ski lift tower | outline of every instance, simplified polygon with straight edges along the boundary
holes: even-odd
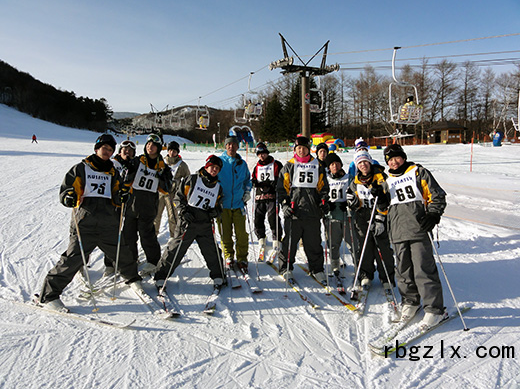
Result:
[[[326,59],[329,40],[305,63],[288,43],[284,37],[280,34],[284,58],[270,63],[269,68],[271,70],[278,68],[283,69],[281,74],[295,73],[299,73],[301,78],[301,134],[309,138],[311,137],[310,104],[310,77],[325,75],[334,71],[338,71],[340,68],[339,64],[331,65],[326,65]],[[312,67],[307,65],[324,49],[320,67]],[[294,57],[288,55],[287,46],[289,47],[303,65],[294,65]]]

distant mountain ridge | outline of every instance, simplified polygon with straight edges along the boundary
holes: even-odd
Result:
[[[133,118],[142,114],[134,112],[114,112],[112,116],[113,118],[118,120],[128,118]]]

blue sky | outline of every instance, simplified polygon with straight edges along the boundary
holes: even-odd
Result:
[[[300,56],[313,55],[326,41],[330,40],[328,64],[341,63],[343,67],[354,67],[350,63],[383,60],[391,60],[392,50],[381,50],[403,45],[397,58],[433,57],[520,50],[520,35],[439,45],[427,44],[520,33],[520,4],[518,0],[449,0],[409,2],[384,0],[262,1],[257,2],[225,0],[216,1],[104,0],[0,0],[0,59],[42,81],[58,88],[93,98],[106,98],[114,111],[148,112],[151,103],[158,109],[175,106],[198,103],[215,107],[232,107],[235,103],[234,97],[248,91],[248,73],[255,72],[250,83],[253,89],[281,76],[278,70],[268,71],[267,64],[283,56],[278,32],[282,34]],[[519,53],[503,53],[484,56],[473,56],[468,59],[519,58]],[[492,66],[496,72],[515,70],[515,66]],[[346,75],[357,77],[358,71],[346,70]],[[466,58],[456,57],[448,60],[459,62]],[[319,65],[319,58],[310,65]]]

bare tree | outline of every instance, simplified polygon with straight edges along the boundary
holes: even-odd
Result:
[[[433,101],[432,112],[432,118],[435,119],[438,115],[442,121],[451,114],[451,109],[453,106],[455,94],[457,90],[457,68],[456,64],[445,59],[434,65],[434,84],[435,100]]]
[[[465,61],[463,69],[460,74],[460,87],[458,90],[458,96],[456,106],[457,117],[462,121],[463,125],[467,127],[469,123],[473,120],[475,112],[474,112],[478,94],[480,75],[480,69],[470,61]]]

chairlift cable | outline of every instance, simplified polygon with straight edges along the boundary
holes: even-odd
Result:
[[[489,39],[501,38],[515,36],[519,36],[521,33],[514,33],[510,34],[506,34],[482,37],[465,39],[450,41],[423,44],[406,46],[401,46],[402,49],[407,49],[423,47],[456,43],[467,42]],[[209,96],[224,89],[241,81],[247,78],[251,77],[251,75],[267,68],[268,64],[260,68],[254,72],[249,72],[249,74],[242,77],[230,83],[208,93],[200,96],[202,98]],[[392,48],[372,49],[342,52],[330,53],[328,55],[352,54],[382,51],[389,51],[394,49],[393,46]],[[197,98],[180,105],[188,105],[192,102],[199,100]],[[344,68],[339,69],[342,70],[355,70],[357,69]],[[301,57],[312,57],[316,55],[305,55]],[[233,97],[236,98],[242,94],[240,94]],[[437,58],[436,56],[431,58]],[[289,48],[293,51],[291,47]]]

